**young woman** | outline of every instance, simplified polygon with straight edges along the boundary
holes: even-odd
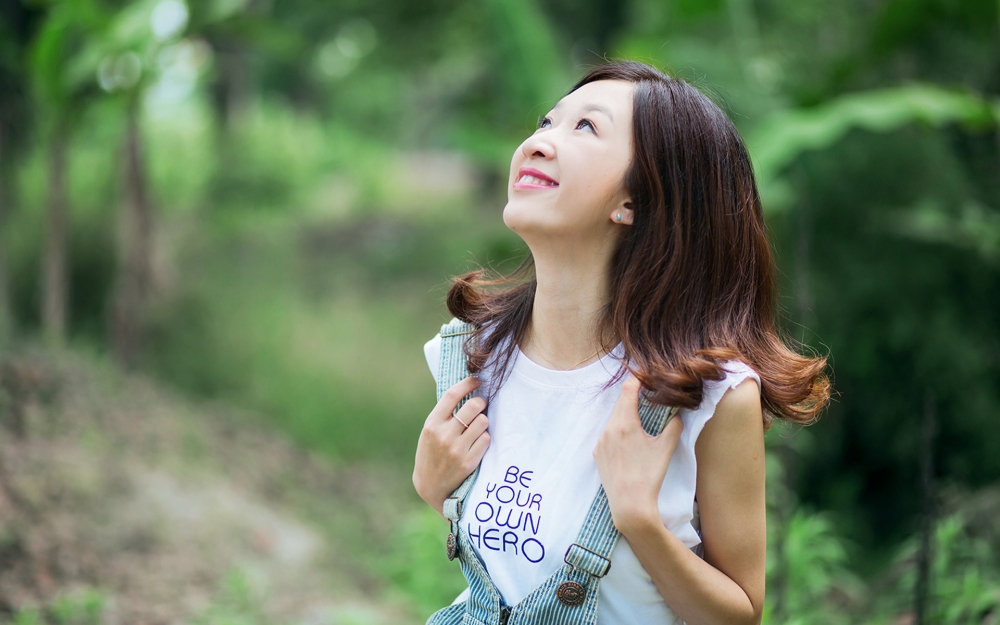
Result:
[[[503,220],[530,248],[530,260],[510,277],[487,281],[479,271],[457,278],[448,295],[449,311],[473,329],[465,346],[469,377],[452,386],[427,417],[417,448],[413,481],[418,494],[441,514],[448,496],[479,466],[480,470],[453,526],[500,594],[500,622],[526,611],[538,601],[535,590],[562,566],[601,487],[621,539],[614,545],[592,613],[558,611],[560,622],[759,624],[765,597],[765,458],[763,434],[774,418],[808,424],[830,397],[824,359],[797,354],[775,327],[775,272],[749,156],[733,124],[716,105],[688,84],[641,63],[620,60],[593,69],[558,102],[513,154]],[[680,409],[657,436],[647,433],[640,422],[640,400]],[[482,599],[479,581],[457,598],[448,615]],[[442,340],[440,334],[424,346],[429,366],[437,376]]]

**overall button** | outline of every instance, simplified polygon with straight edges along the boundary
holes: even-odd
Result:
[[[457,541],[454,533],[449,533],[446,542],[446,552],[448,560],[450,561],[454,559],[457,553]]]
[[[573,606],[580,605],[585,600],[586,591],[585,587],[580,583],[573,581],[564,581],[557,589],[556,595],[558,600],[566,606]]]

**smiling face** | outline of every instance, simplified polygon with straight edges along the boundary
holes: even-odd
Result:
[[[504,210],[504,223],[531,246],[535,242],[557,238],[567,243],[580,242],[584,245],[596,238],[607,239],[610,231],[632,221],[624,179],[632,157],[632,101],[634,83],[618,80],[599,80],[584,85],[566,96],[541,120],[538,129],[515,150],[511,163],[507,204]],[[615,215],[622,212],[623,219],[617,222]]]

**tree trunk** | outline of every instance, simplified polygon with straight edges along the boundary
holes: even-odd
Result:
[[[249,105],[252,94],[252,88],[250,70],[250,52],[244,43],[223,37],[224,38],[211,38],[210,42],[215,52],[216,62],[219,68],[217,75],[210,87],[211,101],[217,122],[215,126],[218,132],[220,143],[225,143],[235,124],[245,113]]]
[[[794,271],[795,299],[797,306],[797,322],[800,326],[799,341],[807,344],[810,338],[807,334],[808,328],[815,328],[815,317],[813,311],[813,302],[811,286],[811,266],[813,223],[812,206],[808,185],[808,177],[800,162],[793,168],[793,178],[796,189],[797,201],[795,216],[795,234]]]
[[[68,304],[67,254],[67,197],[66,188],[67,138],[68,132],[65,124],[60,123],[56,128],[51,138],[49,148],[49,196],[47,220],[47,239],[43,264],[42,289],[42,329],[46,339],[55,344],[59,345],[65,342]]]
[[[929,388],[925,393],[924,410],[920,446],[920,488],[923,507],[919,550],[917,556],[917,577],[914,594],[915,625],[924,625],[930,621],[928,615],[933,614],[933,604],[932,573],[934,554],[935,507],[933,449],[937,426],[935,395]]]
[[[153,216],[148,194],[141,133],[139,122],[139,100],[130,103],[128,110],[123,154],[124,160],[123,199],[119,222],[119,250],[118,271],[113,297],[110,334],[113,351],[119,363],[126,368],[134,368],[141,350],[141,343],[148,295],[150,290]]]

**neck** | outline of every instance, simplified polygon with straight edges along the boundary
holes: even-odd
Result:
[[[601,356],[601,315],[609,300],[609,290],[607,264],[609,254],[594,253],[592,247],[590,253],[575,253],[565,250],[550,254],[533,252],[537,284],[532,311],[532,315],[522,349],[528,357],[537,362],[542,362],[558,369],[573,369],[595,360]]]

